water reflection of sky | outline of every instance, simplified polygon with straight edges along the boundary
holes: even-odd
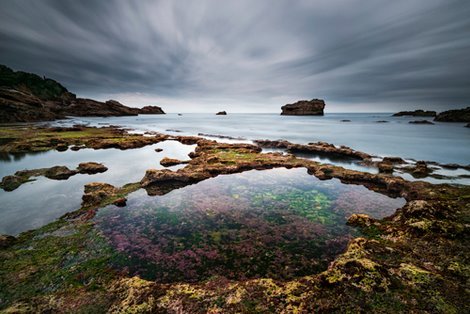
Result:
[[[84,185],[91,182],[104,182],[119,186],[127,183],[139,181],[144,175],[146,170],[151,168],[160,169],[164,168],[158,163],[164,157],[176,158],[183,160],[189,159],[188,154],[194,150],[195,145],[184,145],[175,141],[167,141],[137,149],[124,150],[112,149],[97,150],[89,149],[62,152],[50,151],[38,154],[27,154],[8,161],[0,160],[0,177],[13,174],[18,170],[48,167],[63,165],[73,169],[81,162],[93,161],[102,163],[108,167],[108,172],[92,175],[86,175],[78,174],[64,181],[58,181],[40,177],[35,181],[26,183],[10,193],[0,190],[0,233],[13,234],[42,226],[68,212],[79,208]],[[183,166],[183,164],[168,168],[174,170]],[[155,152],[155,148],[163,148],[162,152]]]

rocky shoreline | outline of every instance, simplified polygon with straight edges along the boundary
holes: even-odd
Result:
[[[302,145],[281,141],[257,141],[257,145],[220,143],[198,137],[161,135],[146,137],[111,128],[100,129],[76,127],[78,129],[49,129],[9,130],[9,141],[0,147],[2,152],[55,150],[58,143],[97,149],[112,147],[128,149],[166,140],[175,140],[185,144],[197,144],[196,149],[185,166],[177,171],[149,169],[141,181],[117,187],[104,183],[93,183],[86,186],[81,208],[41,228],[23,233],[15,238],[7,236],[0,236],[0,309],[9,312],[85,312],[93,310],[100,312],[170,312],[179,311],[196,313],[219,312],[304,312],[322,311],[331,312],[358,311],[455,313],[469,310],[467,282],[470,278],[468,246],[469,242],[470,186],[435,185],[420,181],[412,182],[384,173],[374,174],[351,170],[296,157],[291,154],[261,153],[261,147],[277,147],[291,150],[312,151],[368,161],[371,156],[345,147],[338,147],[325,143]],[[361,230],[362,236],[351,240],[346,250],[332,262],[325,271],[286,281],[259,278],[237,281],[218,276],[203,282],[191,283],[178,282],[163,284],[128,275],[124,269],[118,269],[120,254],[112,250],[93,226],[92,218],[100,208],[109,204],[125,206],[127,194],[144,188],[149,195],[163,195],[175,189],[223,174],[237,173],[255,169],[260,170],[278,167],[291,168],[306,168],[310,174],[322,180],[339,180],[344,183],[364,186],[369,189],[393,197],[404,197],[408,203],[389,218],[378,220],[357,213],[349,217],[348,223]],[[394,165],[402,162],[399,158],[383,160]]]

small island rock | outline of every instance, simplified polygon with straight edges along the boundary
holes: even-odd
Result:
[[[291,104],[287,104],[281,107],[281,115],[324,115],[325,104],[324,100],[318,99],[313,99],[311,100],[301,100],[295,103]]]
[[[219,111],[221,112],[217,112],[216,115],[227,115],[227,112],[225,111]]]
[[[435,117],[436,115],[436,111],[425,111],[421,109],[417,110],[411,111],[401,111],[394,114],[392,115],[395,116],[418,116]]]

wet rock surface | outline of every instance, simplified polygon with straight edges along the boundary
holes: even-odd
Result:
[[[310,100],[300,100],[295,103],[291,104],[287,104],[281,107],[281,115],[323,115],[324,113],[325,104],[324,100],[318,99],[314,99]]]
[[[182,164],[188,163],[188,161],[184,161],[176,159],[168,158],[169,157],[164,157],[160,162],[161,165],[165,167],[167,167]]]

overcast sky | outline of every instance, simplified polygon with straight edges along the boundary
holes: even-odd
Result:
[[[281,105],[301,99],[324,98],[327,104],[327,111],[392,111],[410,108],[444,109],[470,105],[470,1],[466,0],[284,0],[143,1],[41,0],[0,0],[0,62],[15,69],[32,72],[56,79],[79,96],[103,100],[112,98],[130,106],[159,105],[169,112],[190,112],[226,110],[232,112],[278,112]]]

